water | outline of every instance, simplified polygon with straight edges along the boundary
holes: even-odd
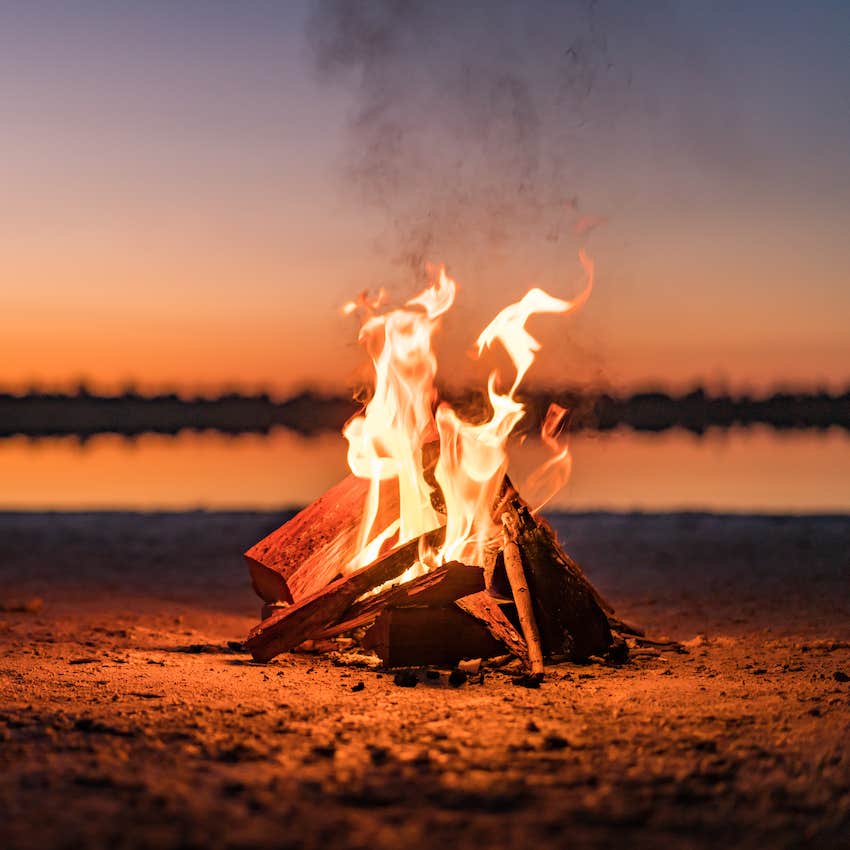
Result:
[[[0,509],[63,510],[96,509],[274,509],[308,503],[347,473],[344,441],[339,435],[305,438],[281,429],[268,436],[183,433],[176,437],[149,435],[131,440],[107,434],[82,444],[72,439],[28,440],[24,438],[0,439]],[[765,427],[712,432],[702,438],[680,430],[648,435],[624,430],[604,434],[584,433],[573,438],[574,473],[567,487],[550,503],[550,509],[631,511],[694,510],[781,513],[850,511],[850,434],[837,429],[826,432],[778,432]],[[525,458],[527,466],[544,457],[541,447],[531,444],[514,454]]]

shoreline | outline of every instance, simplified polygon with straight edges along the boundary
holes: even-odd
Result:
[[[778,847],[839,850],[850,829],[850,765],[845,742],[850,726],[850,588],[847,559],[850,517],[727,517],[704,514],[655,515],[590,514],[553,517],[563,543],[623,618],[685,643],[686,653],[638,650],[624,667],[566,664],[551,666],[539,691],[516,687],[507,672],[490,671],[481,684],[403,688],[357,655],[285,654],[269,664],[255,664],[238,646],[259,615],[260,602],[251,591],[240,553],[281,521],[281,513],[7,513],[0,513],[0,599],[43,599],[37,612],[0,612],[0,801],[13,816],[0,822],[0,840],[9,850],[131,848],[343,848],[538,847],[675,846],[695,850]]]

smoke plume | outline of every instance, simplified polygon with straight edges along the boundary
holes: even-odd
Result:
[[[346,166],[347,177],[361,200],[383,212],[391,241],[386,248],[415,267],[429,259],[448,260],[507,256],[512,246],[533,244],[544,252],[585,228],[588,219],[575,196],[575,178],[587,149],[587,125],[605,120],[628,85],[628,68],[620,64],[609,47],[607,33],[615,20],[621,25],[626,6],[617,13],[588,0],[568,2],[459,2],[448,0],[380,0],[371,3],[319,0],[308,26],[317,67],[324,78],[352,86],[355,96]]]

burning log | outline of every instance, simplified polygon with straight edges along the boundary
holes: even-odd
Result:
[[[244,553],[255,592],[267,603],[282,601],[291,603],[309,596],[327,585],[338,573],[341,565],[350,561],[356,550],[359,527],[369,489],[369,481],[350,475],[286,523]]]
[[[287,522],[246,551],[244,556],[255,592],[267,603],[282,602],[292,603],[310,596],[323,588],[339,574],[341,566],[348,564],[356,553],[361,525],[370,488],[369,480],[349,475]],[[375,521],[376,527],[386,527],[399,516],[398,482],[389,481],[382,484],[379,511]],[[438,457],[438,444],[432,442],[423,448],[424,476],[431,482]],[[432,501],[436,511],[444,510],[441,493],[435,489]]]
[[[614,642],[606,612],[600,603],[600,598],[579,567],[560,547],[553,531],[546,523],[534,517],[526,505],[515,499],[506,508],[502,518],[511,540],[518,547],[531,601],[535,621],[538,628],[542,652],[546,656],[582,660],[592,655],[604,655]]]
[[[245,644],[256,661],[268,661],[280,653],[294,648],[336,622],[358,598],[372,589],[398,577],[416,561],[422,539],[427,546],[440,546],[445,534],[444,528],[438,528],[397,548],[375,562],[329,584],[322,589],[271,616],[252,629]]]
[[[386,608],[362,639],[363,646],[375,652],[387,667],[436,665],[451,667],[464,659],[493,657],[504,653],[505,647],[480,621],[455,605],[445,606],[411,606]]]
[[[323,638],[334,636],[368,624],[376,619],[383,610],[388,607],[407,605],[436,606],[448,605],[461,598],[484,590],[484,573],[481,567],[452,562],[402,584],[391,587],[382,592],[355,603],[344,613],[340,622],[323,631],[319,636]]]
[[[440,547],[446,531],[441,527],[396,549],[370,565],[330,583],[292,604],[267,604],[264,608],[270,615],[250,633],[246,645],[256,660],[266,661],[309,640],[319,642],[373,623],[363,640],[388,666],[453,664],[463,658],[502,655],[506,650],[519,657],[534,678],[542,678],[544,657],[577,660],[606,653],[615,642],[611,630],[620,624],[609,607],[587,580],[579,566],[561,549],[550,526],[534,516],[515,491],[500,508],[505,540],[495,566],[487,565],[491,591],[486,593],[483,567],[453,562],[364,599],[364,594],[398,577],[417,560],[422,542],[427,547]],[[501,581],[515,604],[520,633],[491,594]],[[326,575],[339,570],[338,562],[320,568]]]

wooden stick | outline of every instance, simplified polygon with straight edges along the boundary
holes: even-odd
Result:
[[[574,661],[581,661],[593,655],[604,656],[612,645],[613,639],[606,612],[600,602],[599,596],[580,568],[561,548],[553,531],[542,519],[534,516],[520,500],[514,500],[507,505],[502,519],[519,548],[526,581],[544,656],[563,656]]]
[[[516,540],[517,528],[513,526],[510,514],[505,513],[502,517],[504,532],[504,559],[505,567],[528,651],[530,674],[543,678],[544,672],[543,656],[539,632],[526,579],[519,547]]]

